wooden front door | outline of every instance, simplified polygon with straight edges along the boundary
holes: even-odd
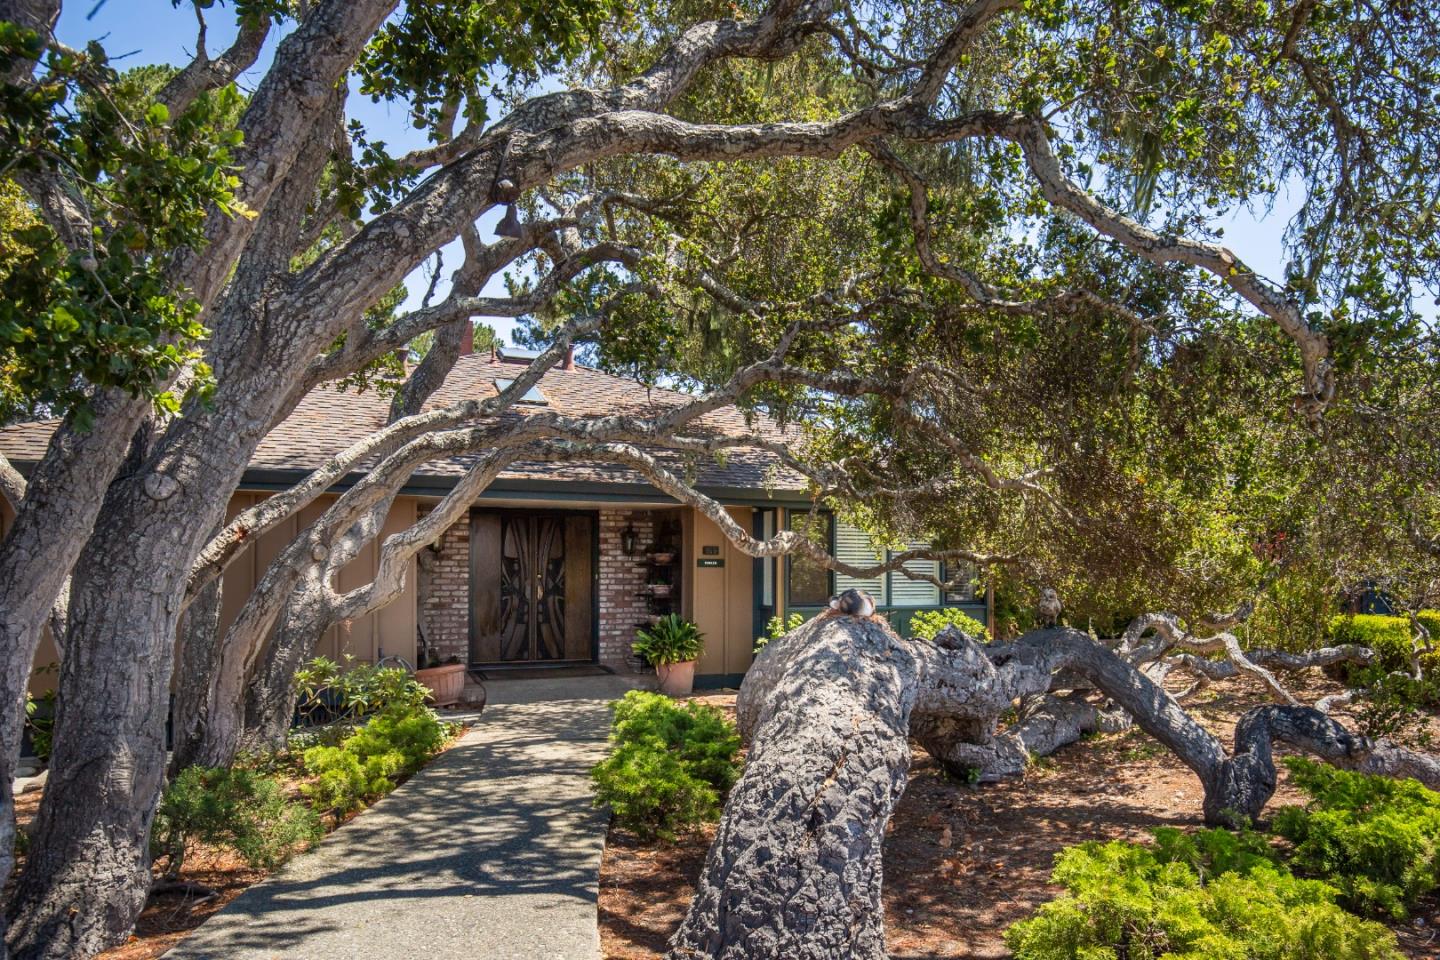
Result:
[[[471,624],[470,653],[474,664],[494,664],[590,660],[593,655],[593,555],[595,540],[595,517],[589,514],[552,512],[474,511],[471,517]]]

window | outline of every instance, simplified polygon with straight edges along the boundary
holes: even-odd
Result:
[[[830,571],[818,563],[805,557],[792,554],[787,559],[787,607],[810,607],[827,605],[833,594]],[[833,517],[827,513],[814,513],[806,511],[791,511],[789,515],[790,529],[802,531],[813,541],[828,548],[833,541]]]
[[[548,400],[537,386],[533,386],[516,402],[524,404],[548,405]],[[497,392],[506,390],[515,382],[513,379],[495,378],[494,383]]]
[[[977,571],[974,564],[964,561],[952,561],[941,564],[941,579],[948,584],[955,581],[945,592],[945,603],[950,604],[975,602],[981,592],[979,588]]]
[[[884,562],[883,551],[877,550],[865,532],[844,522],[837,525],[835,540],[835,559],[857,567],[868,567]],[[850,589],[861,590],[871,595],[880,603],[885,603],[885,574],[868,579],[859,579],[836,571],[835,576],[835,588],[837,593]]]
[[[931,607],[940,605],[939,589],[932,581],[920,579],[913,579],[898,571],[894,571],[889,574],[890,580],[889,604],[898,607]],[[939,563],[933,560],[911,560],[903,565],[904,570],[926,577],[937,577],[939,572]],[[924,548],[929,544],[917,541],[906,545],[906,549]]]

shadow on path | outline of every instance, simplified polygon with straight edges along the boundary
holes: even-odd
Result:
[[[596,909],[599,869],[608,816],[592,807],[588,771],[603,755],[609,717],[605,704],[630,686],[617,678],[589,678],[546,691],[519,680],[498,691],[480,721],[452,748],[392,793],[270,878],[245,892],[165,955],[170,960],[289,960],[329,960],[423,956],[430,960],[512,958],[595,960],[599,955]],[[547,692],[573,698],[540,701],[535,694]]]

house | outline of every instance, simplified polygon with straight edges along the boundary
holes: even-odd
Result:
[[[914,613],[943,606],[959,607],[985,621],[985,600],[968,589],[942,597],[936,586],[895,573],[862,583],[799,558],[753,560],[734,548],[708,518],[666,496],[628,468],[603,462],[518,463],[511,466],[411,569],[403,598],[366,618],[331,630],[318,652],[370,661],[397,654],[413,661],[422,642],[444,659],[454,655],[483,672],[587,663],[622,672],[640,668],[630,652],[635,629],[671,611],[696,621],[707,640],[697,671],[699,685],[735,685],[751,663],[753,641],[774,614],[819,612],[834,593],[852,586],[867,590],[903,633]],[[386,424],[388,397],[321,388],[310,395],[260,445],[230,506],[231,515],[300,479],[325,459]],[[698,466],[692,481],[759,538],[806,521],[817,523],[840,559],[866,565],[879,556],[865,535],[824,513],[812,522],[803,480],[761,449],[743,448]],[[689,395],[646,386],[569,361],[551,370],[517,406],[516,414],[547,408],[574,415],[651,411],[684,403]],[[463,355],[427,409],[494,394],[517,376],[535,354],[503,347],[496,353]],[[267,534],[231,565],[224,578],[222,623],[231,623],[271,557],[335,498],[333,492]],[[418,470],[393,504],[384,533],[402,530],[436,504],[467,467],[463,459],[435,461]],[[41,456],[53,423],[27,423],[0,429],[0,450],[23,471]],[[367,583],[376,569],[378,544],[373,542],[339,576],[341,590]],[[700,421],[707,430],[730,433],[748,429],[740,412],[730,407]],[[914,562],[915,572],[938,573],[935,562]],[[357,472],[335,485],[340,492],[361,476]],[[774,424],[760,422],[752,428],[776,433]],[[12,517],[7,505],[0,514],[0,528]],[[54,658],[48,643],[39,662]]]

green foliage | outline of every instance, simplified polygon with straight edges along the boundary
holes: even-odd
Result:
[[[1190,836],[1166,827],[1158,831],[1153,847],[1124,842],[1088,843],[1066,849],[1057,856],[1053,881],[1064,886],[1067,893],[1007,930],[1006,941],[1018,960],[1343,960],[1401,960],[1393,934],[1376,923],[1356,920],[1335,904],[1335,890],[1321,881],[1300,879],[1273,862],[1262,838],[1209,830]]]
[[[1330,637],[1334,644],[1357,644],[1372,648],[1378,656],[1378,666],[1387,671],[1409,671],[1412,667],[1415,631],[1408,617],[1365,614],[1348,614],[1334,617],[1330,622]],[[1440,610],[1422,610],[1416,616],[1430,633],[1433,642],[1440,646]]]
[[[84,51],[46,51],[39,36],[0,21],[0,71],[19,61],[43,61],[45,82],[0,83],[0,167],[14,175],[53,179],[78,200],[79,217],[67,246],[49,225],[33,220],[8,228],[15,243],[6,247],[0,278],[0,363],[4,368],[10,409],[0,409],[0,417],[31,411],[73,412],[82,428],[89,423],[88,385],[114,387],[151,398],[161,412],[176,413],[182,399],[167,390],[167,379],[187,365],[196,373],[190,392],[203,396],[211,386],[208,368],[200,360],[199,342],[208,334],[198,318],[199,306],[165,274],[169,253],[205,243],[205,221],[213,209],[227,216],[251,215],[236,201],[232,151],[242,143],[234,124],[240,96],[233,86],[206,93],[176,117],[154,97],[160,74],[152,70],[128,83],[110,65],[102,48],[93,42]]]
[[[356,665],[349,657],[343,665],[325,657],[316,657],[296,671],[294,682],[299,693],[297,704],[301,715],[318,722],[350,722],[394,708],[413,709],[423,707],[429,694],[428,689],[405,670],[398,668],[380,668],[369,664]]]
[[[1429,632],[1436,651],[1416,650],[1415,629],[1409,617],[1397,616],[1348,614],[1332,618],[1329,625],[1330,640],[1336,644],[1358,644],[1375,650],[1378,659],[1370,665],[1341,664],[1333,671],[1348,684],[1362,691],[1357,717],[1367,736],[1388,737],[1411,731],[1423,732],[1424,716],[1416,709],[1440,706],[1440,611],[1424,610],[1417,614],[1417,619]],[[1421,669],[1418,677],[1413,674],[1417,665]]]
[[[595,805],[609,805],[620,824],[642,836],[673,839],[676,834],[718,817],[724,795],[739,777],[739,737],[732,723],[716,708],[693,702],[680,705],[660,694],[634,690],[612,705],[611,754],[590,772],[596,787]]]
[[[336,745],[314,746],[304,750],[302,757],[305,772],[314,779],[301,788],[318,810],[333,812],[337,818],[394,789],[396,778],[414,772],[446,742],[447,730],[431,710],[419,704],[391,704]]]
[[[199,844],[233,850],[250,866],[271,870],[322,833],[319,817],[307,806],[288,797],[278,780],[243,767],[221,768],[190,767],[180,773],[166,790],[157,809],[151,833],[152,853],[167,858],[167,874],[178,874],[188,850]]]
[[[1440,795],[1411,780],[1400,780],[1349,772],[1303,758],[1286,758],[1293,782],[1311,798],[1306,806],[1281,808],[1274,820],[1274,830],[1294,844],[1293,865],[1297,871],[1322,879],[1340,889],[1343,903],[1359,911],[1403,919],[1420,898],[1440,887]]]
[[[687,662],[698,659],[703,651],[703,634],[695,623],[673,613],[661,617],[652,627],[637,629],[637,638],[633,645],[634,653],[653,665],[662,665]]]
[[[966,635],[984,642],[991,637],[986,626],[958,609],[946,608],[920,611],[911,616],[909,627],[914,638],[931,641],[944,629],[949,626],[954,626]]]
[[[55,718],[54,714],[56,694],[54,690],[48,691],[36,699],[27,690],[25,706],[25,722],[30,734],[32,748],[36,757],[43,762],[48,760],[51,751]]]
[[[779,615],[772,616],[767,623],[765,634],[755,639],[752,652],[757,653],[771,642],[798,628],[804,624],[806,618],[800,613],[793,612],[783,618]]]

